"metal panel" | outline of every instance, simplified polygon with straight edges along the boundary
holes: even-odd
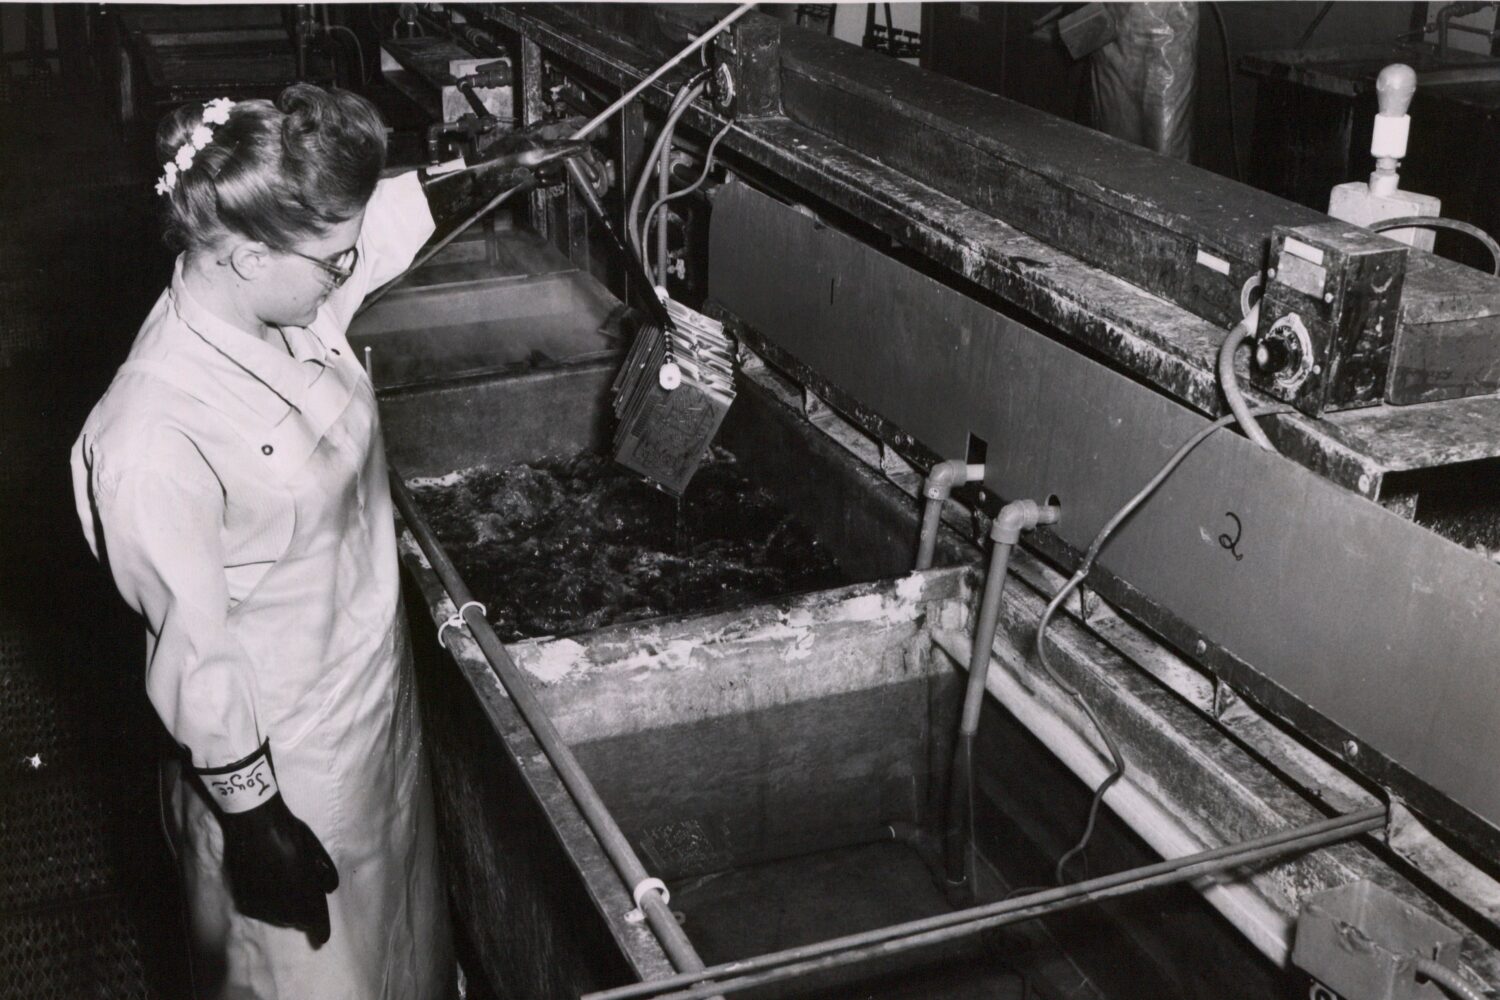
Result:
[[[956,281],[971,282],[1052,325],[1048,331],[1098,353],[1206,412],[1219,412],[1222,404],[1213,373],[1215,353],[1224,330],[1052,247],[989,214],[873,158],[874,151],[858,149],[784,117],[740,121],[720,146],[720,156],[737,168],[750,163],[749,175],[775,178],[778,189],[790,185],[805,201],[830,204],[952,272]],[[1267,433],[1290,455],[1325,476],[1367,496],[1379,496],[1384,473],[1500,456],[1500,396],[1486,396],[1420,406],[1374,407],[1336,413],[1319,422],[1296,415],[1273,419]],[[490,20],[540,43],[559,65],[571,65],[623,87],[633,84],[653,68],[648,41],[624,22],[609,32],[581,19],[585,9],[575,5],[531,4],[495,8]],[[718,130],[724,119],[694,108],[685,114],[681,125],[707,135]],[[644,92],[642,100],[664,109],[673,89],[660,83]],[[592,22],[605,15],[588,7]]]
[[[1352,739],[1354,765],[1411,799],[1438,822],[1494,852],[1500,844],[1500,788],[1490,764],[1500,752],[1500,625],[1500,567],[1317,477],[1282,457],[1261,451],[1235,433],[1211,437],[1106,548],[1101,567],[1151,624],[1181,644],[1199,639],[1209,665],[1337,753]],[[711,245],[711,296],[812,370],[937,452],[962,456],[970,432],[989,442],[989,486],[1003,497],[1058,495],[1065,513],[1054,537],[1079,552],[1101,525],[1205,419],[1201,415],[789,207],[740,185],[731,185],[716,200]]]

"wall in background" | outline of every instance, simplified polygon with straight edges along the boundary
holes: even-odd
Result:
[[[1050,3],[936,3],[926,5],[924,20],[924,65],[963,81],[1073,120],[1086,122],[1088,98],[1087,61],[1071,61],[1058,43],[1032,37],[1031,24],[1050,9]],[[1245,53],[1294,48],[1323,5],[1315,0],[1239,0],[1200,5],[1198,94],[1195,115],[1195,163],[1230,177],[1235,174],[1231,131],[1243,164],[1254,154],[1250,141],[1256,102],[1256,81],[1232,69]],[[1387,42],[1410,29],[1413,3],[1343,0],[1334,4],[1305,46],[1309,50]],[[863,5],[839,11],[841,21],[856,14],[862,31]]]
[[[835,37],[858,45],[862,42],[866,20],[866,3],[841,3],[836,6],[833,33]],[[876,5],[876,20],[883,25],[885,21],[884,6],[890,6],[894,28],[916,32],[920,30],[923,3],[906,2]]]
[[[41,28],[41,41],[44,49],[54,49],[57,45],[55,14],[51,4],[0,3],[0,52],[11,54],[25,51],[27,47],[28,17]],[[32,67],[26,60],[8,60],[1,64],[9,73],[20,75],[31,72]],[[46,61],[52,70],[59,70],[59,62],[55,57]]]
[[[1323,4],[1309,0],[1278,0],[1274,2],[1243,1],[1200,5],[1199,68],[1199,99],[1195,117],[1196,163],[1227,176],[1234,175],[1229,143],[1230,125],[1223,42],[1213,7],[1221,14],[1228,39],[1231,66],[1245,53],[1295,48]],[[1388,42],[1409,30],[1414,4],[1403,2],[1335,2],[1303,49],[1318,50]],[[1256,102],[1256,80],[1234,73],[1233,124],[1242,163],[1255,153],[1249,145]]]

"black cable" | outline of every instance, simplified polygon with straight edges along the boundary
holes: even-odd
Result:
[[[1219,349],[1216,361],[1216,367],[1219,384],[1231,412],[1236,418],[1246,436],[1261,448],[1274,452],[1274,446],[1265,433],[1252,418],[1248,404],[1240,387],[1234,365],[1235,355],[1240,345],[1255,334],[1259,313],[1258,308],[1252,308],[1249,314],[1231,329]]]
[[[1227,118],[1230,137],[1232,157],[1231,157],[1235,180],[1243,182],[1244,172],[1240,159],[1234,104],[1234,83],[1233,68],[1229,38],[1226,23],[1218,2],[1208,2],[1208,6],[1216,21],[1221,42],[1225,72],[1225,85],[1228,103],[1228,113]]]
[[[1311,38],[1327,15],[1334,8],[1334,0],[1325,0],[1294,47],[1299,50],[1303,48]]]
[[[1236,416],[1231,414],[1214,421],[1191,436],[1167,461],[1156,474],[1107,521],[1090,544],[1079,567],[1052,599],[1041,616],[1036,637],[1036,649],[1041,666],[1055,684],[1078,704],[1100,735],[1112,758],[1113,770],[1094,791],[1084,832],[1078,842],[1058,860],[1054,870],[1056,881],[1063,884],[1066,864],[1085,849],[1093,834],[1103,796],[1125,773],[1125,761],[1113,736],[1078,690],[1068,683],[1053,666],[1047,654],[1046,633],[1053,617],[1067,598],[1085,579],[1111,536],[1134,512],[1176,469],[1194,449],[1216,431],[1236,421]],[[1292,411],[1290,406],[1273,405],[1251,411],[1250,416],[1259,417]]]
[[[1463,221],[1441,217],[1419,216],[1410,216],[1389,219],[1370,224],[1366,227],[1375,232],[1382,232],[1405,228],[1422,228],[1445,229],[1464,233],[1483,243],[1492,257],[1492,274],[1500,277],[1500,244],[1486,232],[1478,227]]]
[[[639,257],[643,255],[643,248],[638,242],[644,239],[645,223],[637,217],[644,200],[645,192],[657,167],[663,145],[669,141],[677,120],[707,87],[707,79],[713,71],[706,68],[683,83],[674,97],[661,131],[650,149],[632,193],[626,215],[626,238]]]
[[[1418,957],[1414,966],[1417,973],[1441,985],[1450,994],[1464,1000],[1485,1000],[1485,993],[1465,980],[1457,970],[1449,968],[1431,958]]]
[[[714,165],[715,150],[719,143],[727,134],[735,123],[731,118],[713,137],[706,151],[704,166],[698,178],[689,185],[658,200],[652,204],[644,217],[644,230],[642,247],[644,255],[643,262],[648,274],[653,273],[649,250],[652,228],[656,223],[658,211],[667,203],[693,193],[700,188],[707,179]]]

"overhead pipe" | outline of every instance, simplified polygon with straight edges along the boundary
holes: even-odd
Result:
[[[943,507],[955,486],[969,482],[983,481],[986,467],[982,464],[970,464],[958,459],[935,463],[929,471],[922,490],[925,501],[915,567],[918,571],[930,569],[934,560],[935,547]]]
[[[998,625],[1000,606],[1011,554],[1023,531],[1058,522],[1061,508],[1025,499],[1005,504],[993,521],[990,534],[993,543],[985,586],[981,596],[974,640],[968,666],[968,677],[950,777],[947,819],[944,834],[944,859],[948,894],[951,900],[975,898],[975,883],[973,747],[986,691],[990,655]]]
[[[482,609],[422,515],[395,468],[390,469],[391,494],[402,517],[452,601],[511,700],[524,719],[620,877],[673,966],[683,973],[701,972],[705,965],[668,906],[667,888],[657,879],[650,877],[630,843],[522,673],[490,625]]]
[[[656,281],[658,286],[665,290],[669,271],[668,252],[668,220],[670,213],[665,201],[670,193],[670,163],[672,152],[671,138],[662,144],[657,167],[658,173],[658,199],[661,204],[656,217]],[[650,224],[648,220],[646,224],[648,229]]]

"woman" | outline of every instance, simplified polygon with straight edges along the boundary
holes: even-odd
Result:
[[[172,281],[147,318],[126,361],[85,424],[71,456],[78,507],[89,542],[148,626],[147,693],[182,752],[169,808],[191,915],[195,986],[202,997],[436,999],[448,990],[453,968],[431,801],[415,708],[410,652],[401,610],[391,503],[372,387],[344,336],[365,293],[404,270],[435,227],[416,174],[381,180],[386,134],[374,107],[353,94],[296,84],[276,102],[220,100],[178,109],[157,136],[168,243],[180,251]]]

